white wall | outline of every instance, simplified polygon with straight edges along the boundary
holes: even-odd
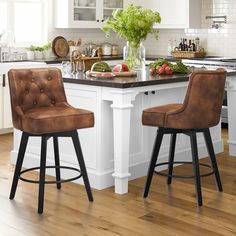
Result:
[[[153,55],[153,54],[160,55],[167,55],[167,47],[169,39],[175,39],[178,41],[183,37],[187,37],[194,38],[198,36],[201,39],[202,45],[207,51],[209,55],[213,55],[229,57],[236,57],[236,0],[202,0],[202,26],[206,29],[173,30],[160,30],[158,42],[150,36],[144,43],[148,54]],[[61,35],[69,39],[75,39],[79,37],[82,38],[83,42],[91,42],[100,43],[106,40],[103,32],[99,29],[53,29],[53,17],[52,14],[49,27],[49,39],[52,40],[55,36]],[[205,28],[210,28],[211,20],[205,20],[205,15],[227,15],[228,19],[228,23],[222,28],[217,30],[215,29],[207,29]],[[121,48],[123,47],[125,42],[121,40],[114,35],[108,40],[113,43],[119,44]]]

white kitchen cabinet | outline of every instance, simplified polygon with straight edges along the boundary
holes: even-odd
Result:
[[[8,79],[6,74],[0,74],[0,81],[1,79],[0,86],[0,107],[1,105],[0,112],[0,130],[5,130],[8,129],[12,128],[11,108],[10,103],[10,97],[9,90]],[[0,132],[1,134],[1,131]]]
[[[102,26],[105,19],[112,16],[113,10],[124,7],[124,0],[55,0],[55,28],[99,28]]]
[[[0,129],[4,128],[3,127],[3,76],[4,75],[0,74]]]
[[[149,1],[142,0],[138,0],[134,1],[130,0],[126,0],[126,4],[129,3],[134,3],[135,5],[139,5],[145,7],[143,8],[151,9],[160,13],[162,19],[160,24],[155,25],[155,28],[171,29],[186,28],[201,28],[201,0],[164,0],[166,1],[158,0],[147,0]]]

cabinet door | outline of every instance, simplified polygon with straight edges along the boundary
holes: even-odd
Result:
[[[73,27],[87,28],[94,27],[98,27],[98,23],[99,23],[102,17],[102,13],[101,15],[102,9],[102,0],[70,0],[69,5],[69,9],[70,25]]]
[[[199,28],[201,25],[201,0],[164,0],[166,1],[158,0],[147,0],[149,1],[141,0],[137,0],[134,2],[131,0],[126,0],[126,5],[130,3],[134,3],[135,5],[139,5],[145,8],[150,9],[151,9],[160,13],[161,19],[161,24],[157,24],[153,27],[158,28]]]
[[[164,1],[158,1],[157,7],[159,7],[157,9],[160,13],[162,20],[160,26],[160,27],[171,28],[185,28],[188,24],[188,11],[189,7],[188,0],[166,0]]]
[[[8,129],[6,128],[11,128],[13,127],[12,120],[11,104],[10,101],[10,94],[8,80],[7,75],[5,75],[5,83],[3,87],[3,128]]]
[[[55,27],[58,28],[100,28],[103,24],[104,20],[107,18],[111,18],[113,10],[124,7],[124,0],[55,0]]]
[[[112,12],[117,9],[123,9],[124,7],[124,1],[122,0],[104,0],[103,5],[103,20],[108,19],[106,18],[111,18],[112,16]]]
[[[0,129],[4,128],[3,127],[3,76],[4,75],[0,74]]]

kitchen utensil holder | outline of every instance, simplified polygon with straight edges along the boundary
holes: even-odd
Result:
[[[77,64],[76,62],[83,62],[84,66],[84,71],[86,71],[90,70],[93,64],[101,60],[101,58],[99,57],[81,57],[79,58],[73,58],[72,57],[71,62]]]

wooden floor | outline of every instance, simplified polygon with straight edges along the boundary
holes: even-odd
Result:
[[[205,236],[236,235],[236,157],[229,157],[227,147],[225,152],[218,156],[218,161],[224,189],[223,194],[216,191],[213,177],[202,178],[203,202],[204,206],[200,208],[196,207],[195,190],[194,185],[192,180],[181,181],[175,179],[171,187],[166,187],[166,178],[159,176],[155,176],[148,199],[144,200],[142,194],[145,178],[142,178],[129,182],[129,194],[121,196],[114,194],[112,188],[101,191],[93,191],[95,200],[94,203],[88,203],[84,188],[81,186],[71,183],[63,185],[59,192],[55,186],[47,186],[45,194],[45,207],[43,215],[37,215],[37,198],[38,190],[37,185],[25,183],[20,181],[15,199],[11,201],[8,199],[14,167],[9,164],[9,157],[12,143],[12,139],[11,135],[0,136],[0,236],[32,236],[37,235],[44,236],[51,235],[64,236],[84,235],[88,236],[92,235],[97,236],[135,236],[144,235],[149,236],[154,235],[167,236],[171,235],[190,236],[194,235]],[[187,171],[185,167],[175,168],[176,172]],[[226,130],[224,130],[223,135],[226,141],[227,135]]]

